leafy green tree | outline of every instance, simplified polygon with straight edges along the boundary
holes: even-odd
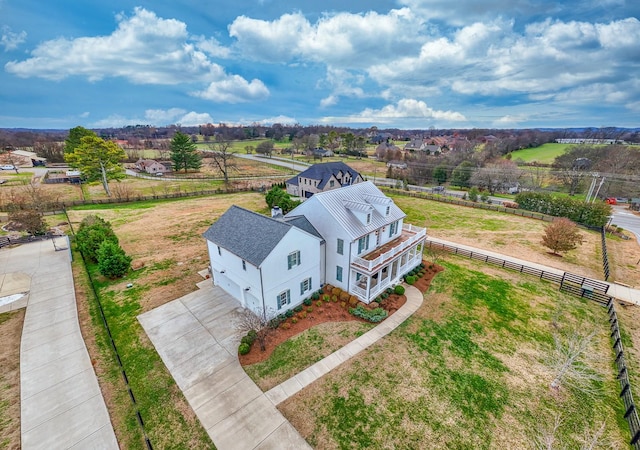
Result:
[[[124,171],[120,162],[127,157],[124,150],[111,141],[106,141],[94,135],[85,136],[80,139],[80,144],[69,152],[65,154],[65,161],[73,167],[81,171],[84,177],[90,181],[95,181],[100,180],[107,195],[112,196],[108,184],[108,179],[119,179],[124,177]]]
[[[477,202],[478,200],[479,195],[479,191],[477,187],[474,186],[469,190],[468,195],[469,200],[473,202]]]
[[[96,133],[81,126],[78,126],[69,130],[69,135],[65,141],[64,149],[64,153],[72,153],[81,143],[81,139],[88,136],[97,137]]]
[[[194,144],[189,136],[179,131],[177,131],[172,139],[170,144],[171,158],[174,166],[174,170],[178,171],[184,169],[185,174],[188,169],[192,169],[199,170],[202,164],[200,155],[197,150],[196,145]]]
[[[266,202],[270,209],[275,206],[279,206],[282,210],[284,214],[288,213],[290,211],[300,204],[300,201],[292,200],[289,194],[278,186],[275,186],[267,192],[266,197]]]
[[[455,186],[462,187],[469,187],[470,183],[469,182],[474,171],[475,165],[471,162],[466,160],[462,162],[453,170],[451,178],[451,184]]]
[[[98,271],[104,276],[112,279],[124,276],[130,270],[132,258],[126,254],[122,248],[116,243],[108,240],[104,240],[98,249],[97,253],[98,263]]]
[[[104,241],[109,241],[118,244],[118,239],[111,227],[111,224],[100,217],[95,215],[90,215],[83,219],[75,236],[76,245],[86,259],[96,262],[98,259],[97,253],[99,248]]]

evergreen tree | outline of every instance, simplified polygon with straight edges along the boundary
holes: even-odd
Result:
[[[122,277],[129,271],[132,258],[126,255],[123,249],[116,243],[112,241],[104,240],[97,251],[98,263],[98,271],[104,276],[112,279]]]
[[[196,145],[192,142],[191,138],[187,135],[178,131],[172,139],[170,144],[171,156],[175,172],[184,169],[185,174],[189,168],[191,169],[199,170],[202,164],[200,155],[197,151]]]

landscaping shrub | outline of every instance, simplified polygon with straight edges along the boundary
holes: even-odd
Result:
[[[306,308],[306,312],[308,313],[312,313],[313,312],[313,308],[314,307],[310,306]]]
[[[324,301],[328,303],[330,300],[330,296],[328,294],[324,294],[322,298],[323,298]]]
[[[339,297],[341,301],[349,301],[350,295],[348,292],[342,291],[341,290]]]
[[[405,277],[405,282],[410,285],[412,285],[415,283],[416,279],[416,277],[412,275],[409,275]]]
[[[292,319],[291,317],[291,322],[292,324],[296,324],[298,321],[299,320],[295,317],[293,317]]]
[[[307,317],[307,313],[308,312],[304,311],[300,313],[300,317],[303,319],[305,319]]]
[[[358,303],[359,299],[354,295],[350,295],[348,299],[349,304],[352,306],[354,306]]]
[[[303,302],[305,306],[311,306],[312,302],[312,299],[310,298],[305,298]]]
[[[250,336],[246,335],[242,337],[240,342],[243,343],[244,343],[250,346],[252,345],[255,339],[252,339]]]
[[[342,289],[338,288],[339,287],[335,287],[331,290],[331,294],[334,296],[340,296],[342,292]]]
[[[397,285],[394,290],[395,294],[399,295],[403,295],[405,292],[405,288],[401,285]]]
[[[303,310],[303,306],[301,305],[299,305],[295,307],[294,310],[297,313],[302,311]]]
[[[247,336],[251,339],[251,343],[252,343],[257,339],[258,335],[256,330],[250,330],[247,334]]]
[[[243,355],[248,354],[251,348],[250,345],[244,342],[243,342],[239,345],[238,349],[238,353],[241,355]]]
[[[361,305],[354,308],[350,308],[349,311],[352,315],[356,316],[373,323],[378,323],[385,319],[388,315],[387,311],[379,307],[371,310],[367,309]]]
[[[285,315],[286,318],[291,318],[293,316],[294,312],[294,311],[290,309],[291,310],[287,310],[284,315]]]
[[[338,301],[338,297],[336,295],[332,295],[331,298],[331,300],[335,303],[339,302]]]
[[[316,305],[318,308],[322,307],[323,303],[322,300],[318,300],[316,303]]]
[[[521,209],[559,217],[565,217],[575,222],[590,226],[600,227],[604,226],[607,222],[612,210],[612,206],[599,201],[597,202],[587,203],[582,200],[566,197],[554,196],[548,193],[532,192],[520,192],[515,199]]]
[[[132,258],[126,255],[124,251],[117,242],[114,242],[110,240],[104,240],[99,247],[96,253],[98,264],[98,270],[105,277],[113,279],[124,276],[130,270]]]
[[[75,236],[75,240],[77,247],[86,258],[94,262],[98,262],[97,253],[102,242],[106,240],[118,244],[118,239],[112,229],[111,224],[98,216],[91,215],[84,218],[81,223]]]
[[[314,292],[312,295],[312,299],[314,300],[318,300],[320,297],[320,293],[318,292]]]
[[[385,291],[386,294],[390,294],[393,293],[393,289],[389,287],[389,289],[388,287]]]
[[[347,305],[346,302],[342,301],[344,302],[341,302],[340,306],[343,308],[346,308]]]
[[[291,324],[287,322],[286,322],[281,325],[281,328],[285,329],[289,329],[291,326]]]

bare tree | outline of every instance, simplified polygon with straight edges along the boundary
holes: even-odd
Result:
[[[437,264],[439,260],[440,260],[449,253],[443,246],[435,245],[433,243],[430,245],[425,247],[425,254],[433,264]]]
[[[599,448],[603,445],[602,439],[604,432],[606,428],[606,423],[604,420],[600,425],[595,431],[590,428],[586,428],[583,434],[582,439],[583,443],[580,447],[580,450],[593,450]]]
[[[276,314],[272,309],[267,309],[261,313],[257,313],[249,309],[243,309],[243,311],[238,314],[234,327],[237,331],[243,334],[253,331],[256,333],[256,339],[259,343],[261,351],[266,351],[266,346],[265,341],[269,333],[272,329],[270,325]]]
[[[555,345],[549,360],[549,365],[554,373],[554,378],[550,384],[550,388],[557,391],[563,384],[572,386],[586,393],[592,393],[592,382],[599,380],[600,376],[591,367],[595,359],[595,355],[590,352],[591,344],[596,334],[596,329],[585,336],[575,332],[564,339],[558,335],[554,335],[554,341]]]
[[[552,450],[560,448],[558,445],[556,436],[559,428],[562,424],[562,417],[558,414],[554,416],[553,424],[544,423],[539,426],[532,440],[532,447],[536,450]]]
[[[545,234],[543,235],[541,243],[545,246],[553,251],[553,254],[558,255],[558,252],[566,252],[575,248],[583,243],[584,239],[576,224],[567,218],[558,218],[545,227]]]
[[[206,155],[212,158],[213,163],[223,175],[225,184],[229,184],[229,175],[231,171],[237,170],[237,166],[234,162],[236,152],[231,150],[231,142],[216,136],[216,142],[210,145],[210,150]]]

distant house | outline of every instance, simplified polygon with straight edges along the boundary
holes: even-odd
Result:
[[[307,169],[296,176],[286,181],[286,189],[289,194],[304,199],[309,198],[316,193],[330,190],[363,182],[363,177],[356,171],[342,162],[330,162],[328,163],[314,164]]]
[[[442,150],[441,146],[434,144],[425,144],[422,149],[426,154],[433,155],[439,155],[442,151]]]
[[[413,139],[406,144],[405,143],[404,149],[405,151],[409,151],[413,152],[418,151],[422,151],[426,145],[423,139]]]
[[[339,287],[369,304],[386,289],[398,284],[402,277],[421,262],[426,233],[426,229],[402,223],[406,215],[390,198],[386,196],[371,182],[364,182],[342,188],[316,194],[283,217],[276,218],[264,216],[236,206],[229,208],[204,234],[208,248],[213,282],[238,300],[242,306],[259,314],[263,312],[282,313],[299,305],[326,283]]]
[[[155,160],[147,159],[139,159],[135,164],[136,169],[140,171],[145,172],[151,174],[163,174],[169,172],[169,168],[163,164]]]
[[[401,149],[397,146],[387,141],[386,141],[376,146],[375,154],[378,160],[384,160],[389,154],[393,154],[397,153],[399,156]]]
[[[391,160],[386,164],[388,168],[399,169],[407,169],[408,167],[407,163],[401,160]]]
[[[322,158],[323,157],[330,157],[334,156],[334,152],[328,149],[321,148],[317,148],[313,150],[313,156]]]

